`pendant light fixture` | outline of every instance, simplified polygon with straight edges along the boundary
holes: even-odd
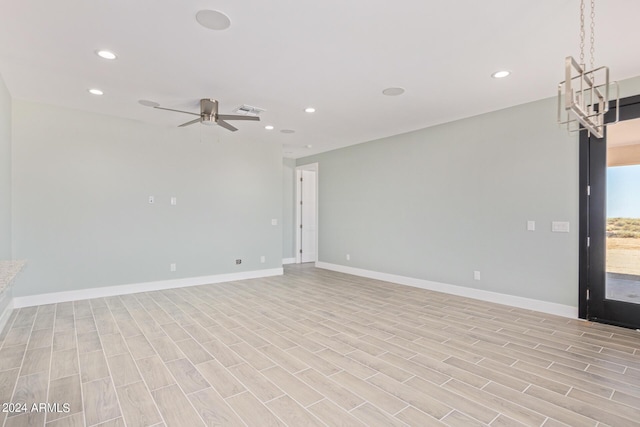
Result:
[[[594,57],[595,49],[594,45],[595,19],[595,0],[591,0],[590,46],[590,70],[586,69],[584,52],[585,40],[585,25],[584,21],[585,1],[581,0],[580,5],[580,58],[579,62],[571,56],[565,58],[565,80],[558,84],[558,124],[566,125],[569,132],[573,132],[585,130],[599,139],[604,136],[604,129],[606,125],[618,122],[619,116],[619,90],[617,82],[609,82],[609,68],[605,66],[594,68]],[[615,87],[616,117],[614,122],[605,123],[605,114],[609,111],[611,86]]]

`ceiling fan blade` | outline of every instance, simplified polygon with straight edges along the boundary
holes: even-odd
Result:
[[[210,99],[201,99],[200,102],[201,113],[205,115],[216,115],[218,111],[218,103],[216,100]]]
[[[155,106],[152,108],[158,109],[170,111],[177,112],[194,115],[200,116],[201,114],[190,112],[180,110],[172,109],[156,106]]]
[[[220,120],[220,119],[216,121],[217,124],[231,131],[237,131],[238,129],[228,123],[223,120]]]
[[[177,127],[183,127],[200,122],[203,119],[200,117],[198,118],[193,120],[182,124]]]
[[[243,120],[254,121],[258,121],[261,119],[257,116],[253,116],[237,115],[217,115],[218,119],[227,120]]]

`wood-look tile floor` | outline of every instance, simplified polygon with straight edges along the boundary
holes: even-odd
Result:
[[[293,426],[475,426],[623,426],[640,425],[640,332],[580,321],[301,266],[287,266],[284,276],[16,309],[0,338],[0,402],[31,405],[35,403],[60,404],[59,408],[25,413],[0,413],[0,426],[200,426],[204,425]]]

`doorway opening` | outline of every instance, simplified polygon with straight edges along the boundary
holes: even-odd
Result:
[[[606,210],[607,214],[606,237],[606,298],[640,304],[640,118],[624,121],[610,127],[607,135]]]
[[[640,329],[640,95],[620,100],[620,122],[607,127],[604,137],[599,139],[584,132],[580,135],[580,282],[579,316],[586,319]],[[617,114],[610,109],[608,115]]]
[[[316,262],[318,253],[318,163],[300,166],[296,168],[296,263],[301,263]]]

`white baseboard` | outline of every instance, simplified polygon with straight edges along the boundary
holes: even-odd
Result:
[[[522,297],[471,288],[396,275],[378,272],[340,265],[323,262],[316,262],[316,267],[348,274],[369,278],[440,292],[516,307],[576,319],[578,318],[578,308],[560,304]]]
[[[293,258],[283,258],[282,263],[284,265],[290,264],[294,264],[296,263],[296,259],[295,257]]]
[[[81,300],[161,290],[194,286],[227,282],[241,280],[283,275],[283,267],[270,269],[197,277],[171,280],[94,288],[60,292],[43,294],[13,298],[13,308],[18,308],[48,304]]]

